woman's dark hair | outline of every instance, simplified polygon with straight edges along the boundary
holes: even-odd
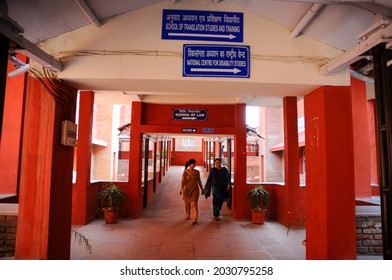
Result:
[[[192,158],[193,159],[190,159],[186,162],[184,170],[185,169],[186,169],[192,164],[196,163],[196,160]]]
[[[215,158],[214,162],[219,161],[221,162],[222,161],[221,158]]]

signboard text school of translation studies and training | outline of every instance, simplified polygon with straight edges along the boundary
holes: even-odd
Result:
[[[193,44],[184,45],[183,54],[183,77],[215,77],[238,78],[250,78],[250,46],[226,45],[219,45],[209,44],[205,45]]]
[[[169,10],[163,9],[162,28],[162,39],[177,40],[197,40],[210,41],[233,42],[243,42],[243,24],[244,20],[243,13],[233,12],[205,11],[183,10]]]

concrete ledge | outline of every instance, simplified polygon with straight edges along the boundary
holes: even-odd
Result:
[[[374,205],[381,205],[380,197],[379,196],[375,197],[377,196],[373,196],[370,198],[356,198],[356,201],[359,201]]]
[[[272,185],[285,186],[285,183],[283,182],[248,182],[247,180],[247,184],[250,185]]]
[[[1,215],[17,216],[18,214],[18,210],[19,204],[5,203],[0,203],[0,215]]]
[[[379,206],[356,206],[356,216],[380,216],[381,214],[381,207]]]

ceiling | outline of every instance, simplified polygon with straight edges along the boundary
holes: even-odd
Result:
[[[340,49],[349,49],[357,44],[357,35],[371,25],[375,14],[381,11],[384,15],[392,17],[392,0],[386,0],[309,0],[223,0],[243,7],[257,14],[287,27],[292,30],[303,16],[307,13],[314,3],[321,4],[321,9],[302,33]],[[89,0],[37,0],[33,1],[19,0],[7,0],[9,16],[24,28],[24,36],[33,43],[43,41],[82,27],[91,23],[80,7],[80,3],[86,3],[101,24],[112,17],[153,4],[157,2],[169,0]],[[199,1],[197,0],[181,0],[185,1]]]
[[[304,34],[329,45],[345,51],[354,48],[358,43],[358,34],[370,27],[381,14],[387,17],[392,17],[392,0],[302,0],[222,0],[242,7],[254,13],[286,27],[293,32],[289,35],[295,38]],[[22,34],[25,38],[35,44],[60,35],[80,28],[93,23],[98,27],[108,21],[113,17],[163,1],[169,1],[173,3],[181,1],[201,1],[199,0],[82,0],[37,0],[33,1],[21,0],[0,0],[0,4],[6,2],[8,6],[8,16],[19,24],[24,30]],[[354,63],[354,69],[369,77],[372,77],[371,61],[367,59],[362,59]],[[312,18],[301,27],[297,25],[302,21],[306,21],[306,18]],[[218,0],[210,0],[215,3],[222,2]]]

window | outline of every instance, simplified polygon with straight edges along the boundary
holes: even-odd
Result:
[[[193,147],[195,146],[195,139],[193,138],[183,138],[182,141],[182,146]]]

